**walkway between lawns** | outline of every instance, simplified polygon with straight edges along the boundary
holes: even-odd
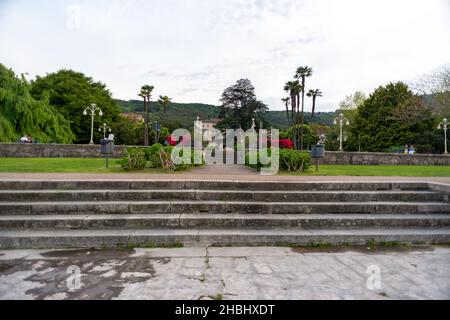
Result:
[[[234,165],[215,165],[198,167],[188,172],[167,174],[135,173],[36,173],[0,173],[0,180],[94,180],[186,180],[230,181],[316,181],[337,182],[353,181],[358,182],[409,181],[419,181],[436,182],[450,184],[450,177],[399,177],[391,176],[387,177],[377,176],[372,176],[368,177],[362,176],[318,176],[286,175],[264,176],[252,169],[244,166]]]

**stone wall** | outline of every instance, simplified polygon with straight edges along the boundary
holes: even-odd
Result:
[[[100,145],[72,145],[64,144],[66,145],[54,144],[6,144],[0,143],[0,157],[13,158],[11,157],[24,158],[97,158],[102,157],[100,150]],[[124,151],[124,146],[116,146],[114,155],[112,156],[119,158]]]
[[[364,152],[360,153],[354,152],[326,152],[326,157],[319,162],[323,164],[348,165],[435,165],[450,166],[450,156],[446,155],[426,154],[407,155],[405,154],[377,153],[372,153]]]
[[[336,152],[326,152],[326,158],[319,161],[321,164],[356,165],[445,165],[450,166],[450,156],[440,155],[411,155],[399,154],[377,153]],[[102,157],[99,145],[68,145],[46,144],[4,144],[0,143],[0,157],[15,157],[19,158],[24,157],[46,158],[44,157],[55,158],[93,158]],[[114,157],[120,158],[125,150],[125,146],[116,146]]]

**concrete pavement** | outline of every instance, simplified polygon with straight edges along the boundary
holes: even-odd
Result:
[[[18,250],[0,251],[0,299],[205,299],[398,299],[450,299],[450,247],[383,248],[373,252],[364,247],[324,249],[268,247],[245,247],[227,248],[201,247],[170,249],[105,250],[93,251],[88,250],[58,251]]]

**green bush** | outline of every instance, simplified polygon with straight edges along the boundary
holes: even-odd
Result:
[[[152,168],[160,168],[171,171],[177,171],[186,170],[191,165],[187,164],[175,165],[172,161],[171,157],[172,151],[174,147],[172,146],[164,146],[160,144],[155,144],[145,150],[146,159],[149,161],[149,166]],[[191,154],[191,164],[195,163],[194,162],[194,152],[192,149]],[[182,156],[182,153],[179,155]]]
[[[155,144],[145,149],[145,155],[148,162],[149,160],[149,166],[152,168],[162,168],[161,162],[160,153],[164,148],[164,146],[160,144]]]
[[[145,168],[146,164],[147,161],[145,151],[139,148],[128,148],[126,151],[125,156],[119,161],[118,162],[124,170],[129,171],[138,170],[142,170]]]
[[[311,162],[311,157],[309,153],[290,149],[279,149],[279,158],[280,170],[296,172],[302,172],[306,171],[309,167]],[[261,168],[265,167],[260,161],[259,155],[260,151],[258,151],[258,164],[249,164],[249,153],[246,154],[246,165],[259,171]],[[270,152],[270,148],[268,151],[269,158],[271,153]]]
[[[296,150],[288,149],[280,149],[280,169],[283,170],[297,172],[303,172],[309,168],[311,161],[311,155],[307,152],[301,152]]]

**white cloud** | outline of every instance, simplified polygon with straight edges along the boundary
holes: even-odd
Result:
[[[333,110],[341,99],[355,90],[369,91],[390,81],[407,81],[449,62],[450,42],[450,7],[446,0],[398,0],[394,1],[380,0],[313,0],[309,1],[289,0],[170,0],[152,1],[96,0],[48,1],[4,0],[0,2],[0,36],[2,40],[0,62],[15,69],[18,73],[43,74],[66,67],[79,70],[107,84],[116,97],[125,99],[136,98],[141,84],[148,83],[156,85],[156,94],[167,94],[177,101],[217,103],[223,89],[243,76],[251,79],[259,96],[274,109],[284,108],[279,101],[285,94],[282,90],[284,82],[291,78],[298,65],[311,65],[314,69],[314,75],[308,82],[310,87],[322,89],[324,96],[319,103],[319,111]],[[80,19],[74,19],[68,15],[78,10],[67,10],[79,5]],[[77,28],[66,28],[71,21],[76,23]]]

